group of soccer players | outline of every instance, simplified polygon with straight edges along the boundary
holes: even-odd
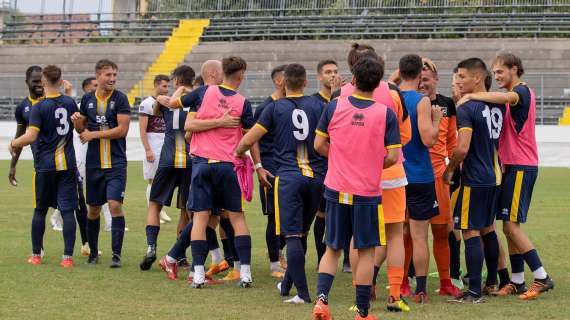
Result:
[[[188,283],[195,289],[222,282],[213,277],[222,271],[230,270],[224,280],[239,280],[239,287],[248,288],[254,284],[251,269],[251,238],[243,206],[253,193],[253,171],[257,173],[263,214],[267,215],[266,241],[271,275],[279,279],[279,295],[288,297],[295,286],[296,295],[283,302],[293,304],[312,303],[305,268],[308,237],[312,224],[319,266],[313,319],[332,319],[328,303],[340,256],[344,252],[344,271],[352,271],[355,294],[355,319],[377,319],[369,312],[371,300],[376,300],[376,281],[381,265],[386,261],[389,290],[386,308],[390,311],[410,311],[405,296],[422,305],[428,302],[429,225],[433,236],[433,249],[440,281],[439,295],[451,296],[451,303],[483,303],[483,295],[503,296],[514,295],[528,301],[555,287],[531,242],[520,227],[526,220],[539,166],[534,128],[536,104],[534,92],[519,78],[525,73],[520,58],[503,52],[492,61],[491,72],[479,57],[460,61],[454,70],[451,99],[438,93],[438,69],[430,59],[413,54],[402,56],[397,70],[384,81],[384,61],[369,44],[353,44],[347,56],[352,78],[344,82],[334,60],[321,60],[316,69],[320,86],[318,93],[306,95],[307,71],[302,64],[276,66],[270,74],[275,90],[254,112],[250,103],[239,91],[248,63],[238,56],[204,62],[198,78],[190,66],[181,65],[169,75],[156,75],[153,95],[142,101],[139,108],[141,141],[145,150],[144,177],[148,181],[147,248],[139,269],[148,271],[157,259],[157,241],[161,222],[171,221],[162,208],[170,205],[176,188],[180,214],[176,241],[159,263],[169,279],[176,280],[179,267],[189,269]],[[107,203],[111,218],[112,268],[121,267],[121,252],[125,228],[123,202],[126,185],[126,137],[130,121],[130,106],[126,96],[115,88],[118,66],[104,58],[95,64],[95,89],[82,97],[78,108],[74,100],[60,92],[64,79],[58,66],[32,67],[25,73],[30,95],[17,109],[18,131],[9,148],[13,158],[9,178],[16,186],[15,167],[21,148],[31,144],[34,157],[32,243],[31,265],[41,264],[46,214],[49,206],[60,210],[63,222],[64,253],[61,267],[72,267],[77,219],[89,264],[99,264],[98,239],[102,206]],[[87,147],[85,165],[85,200],[73,144],[73,129]],[[510,278],[506,266],[506,258],[495,230],[495,220],[502,220],[511,266]],[[462,293],[459,246],[464,239],[467,289]],[[530,288],[525,286],[524,267],[525,261],[535,278]],[[502,92],[489,92],[493,75]],[[484,261],[488,272],[484,287],[481,278]],[[415,279],[415,292],[411,291],[408,274]],[[216,228],[223,243],[223,256],[218,244]],[[174,94],[168,96],[170,82],[174,83]],[[209,252],[213,264],[204,268]],[[191,265],[185,255],[191,247]]]

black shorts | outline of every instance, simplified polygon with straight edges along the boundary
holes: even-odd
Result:
[[[75,210],[78,206],[77,176],[75,170],[67,170],[63,171],[35,172],[33,174],[33,185],[34,207],[38,209],[48,209],[49,207],[56,208],[60,210]]]
[[[186,204],[188,197],[190,186],[192,168],[159,167],[155,174],[151,188],[149,200],[164,206],[171,206],[171,201],[174,194],[174,190],[178,188],[178,192],[176,204],[177,208],[182,209],[186,208]]]
[[[495,186],[468,186],[462,185],[456,190],[452,196],[452,205],[454,216],[455,229],[466,230],[479,230],[483,228],[491,226],[494,222],[497,209],[497,202],[499,191],[499,187]]]
[[[274,192],[273,188],[269,188],[262,186],[264,185],[259,184],[259,188],[260,200],[262,209],[262,213],[265,215],[271,215],[275,213],[274,208]]]
[[[410,219],[423,221],[431,219],[439,214],[439,207],[436,193],[435,182],[431,182],[427,183],[411,183],[406,186],[406,203],[408,216]]]
[[[499,205],[497,215],[497,220],[509,221],[519,223],[525,223],[527,219],[527,215],[529,210],[534,186],[538,176],[538,167],[520,166],[506,166],[502,181],[500,188],[499,199]]]

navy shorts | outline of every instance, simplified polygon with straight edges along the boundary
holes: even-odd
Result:
[[[527,220],[527,216],[530,206],[534,186],[538,176],[538,167],[520,166],[506,166],[499,195],[499,205],[497,215],[497,219],[519,223],[525,223]]]
[[[262,186],[264,185],[259,184],[259,188],[260,200],[263,214],[265,215],[269,215],[274,214],[274,188],[269,188]]]
[[[339,192],[326,188],[325,191],[325,197],[327,201],[326,208],[326,228],[325,241],[326,245],[336,250],[341,250],[348,247],[352,238],[354,238],[354,249],[361,249],[370,248],[386,244],[386,236],[384,228],[384,215],[381,203],[381,197],[362,197]]]
[[[63,171],[37,172],[33,172],[33,191],[35,208],[40,209],[57,208],[60,210],[75,210],[78,206],[77,176],[75,170],[67,170]]]
[[[227,162],[211,161],[201,157],[194,157],[192,160],[192,165],[191,186],[188,199],[187,209],[194,212],[205,211],[210,211],[215,208],[223,209],[232,212],[242,212],[243,210],[241,189],[239,185],[236,172],[234,170],[234,164]]]
[[[495,186],[468,186],[462,185],[453,193],[451,201],[451,205],[453,209],[455,229],[466,230],[479,230],[483,228],[491,226],[494,222],[497,209],[497,203],[499,192],[499,187]]]
[[[93,206],[100,206],[108,202],[108,200],[113,200],[123,202],[125,193],[127,174],[127,168],[112,168],[108,169],[92,168],[86,168],[86,204]]]
[[[186,208],[190,185],[192,168],[159,167],[155,174],[151,188],[149,200],[164,206],[171,206],[171,201],[174,194],[174,191],[177,187],[178,191],[177,200],[176,204],[177,208],[182,209]]]
[[[276,235],[285,235],[306,234],[309,230],[319,206],[323,190],[323,180],[319,178],[312,178],[294,174],[288,174],[276,177],[274,186],[275,198],[275,203]]]
[[[406,186],[406,203],[408,215],[410,219],[422,221],[428,220],[438,215],[439,213],[439,206],[437,200],[435,182],[431,182],[429,183],[411,183]]]

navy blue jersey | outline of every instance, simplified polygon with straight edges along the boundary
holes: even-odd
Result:
[[[313,96],[317,98],[323,103],[326,105],[327,104],[331,101],[331,98],[325,95],[320,91],[318,92],[313,94]]]
[[[87,129],[91,131],[98,131],[112,129],[118,126],[117,114],[124,114],[129,115],[131,111],[127,96],[118,90],[114,90],[106,100],[102,100],[97,97],[95,93],[88,93],[82,97],[80,105],[80,111],[83,116],[87,117]],[[103,169],[114,168],[123,168],[127,166],[126,151],[126,138],[120,138],[118,139],[96,139],[89,142],[86,159],[86,168],[99,168]]]
[[[32,108],[29,120],[29,128],[40,131],[33,150],[34,158],[34,167],[37,172],[64,171],[69,169],[76,170],[76,164],[75,153],[73,145],[73,126],[71,120],[71,115],[78,111],[77,105],[73,99],[67,96],[58,95],[56,96],[49,96]]]
[[[262,164],[265,169],[273,173],[276,169],[276,165],[273,157],[274,147],[273,143],[274,141],[273,132],[267,132],[261,139],[259,142],[259,146],[261,159]],[[254,115],[254,121],[258,121],[261,116],[267,105],[271,104],[275,101],[272,96],[270,96],[264,100],[261,104],[256,107]]]
[[[531,97],[530,90],[525,83],[519,83],[514,87],[512,91],[518,95],[518,103],[510,106],[511,116],[515,122],[515,129],[519,134],[528,118],[531,101]]]
[[[41,98],[36,100],[37,99],[33,99],[29,96],[28,96],[18,104],[15,110],[15,118],[18,125],[21,125],[27,127],[29,123],[30,116],[32,108],[32,106],[36,105],[37,103],[41,101]]]
[[[272,132],[274,137],[274,156],[277,167],[277,175],[282,175],[285,173],[296,173],[311,177],[317,176],[322,177],[326,174],[327,159],[317,154],[314,148],[315,132],[320,118],[325,106],[323,103],[316,98],[311,96],[290,96],[292,97],[283,98],[267,105],[257,123],[262,128],[269,133]]]
[[[457,110],[457,120],[458,130],[472,130],[472,137],[468,153],[463,162],[462,169],[462,184],[469,186],[493,186],[500,185],[501,181],[501,171],[498,156],[498,142],[502,127],[505,106],[481,102],[482,101],[469,101],[461,105]]]
[[[160,153],[159,167],[189,168],[191,164],[191,160],[189,156],[189,147],[184,137],[185,133],[184,127],[188,111],[182,108],[174,109],[170,109],[161,105],[160,108],[165,125],[165,132],[164,143]]]

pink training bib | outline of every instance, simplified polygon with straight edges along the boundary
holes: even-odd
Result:
[[[234,152],[243,136],[242,127],[237,128],[220,128],[199,132],[193,133],[190,148],[190,153],[194,155],[213,160],[236,163]],[[229,109],[229,115],[237,117],[241,117],[243,110],[245,99],[240,93],[230,96],[223,95],[218,86],[209,86],[206,90],[201,106],[196,115],[196,119],[216,119],[222,117]]]

